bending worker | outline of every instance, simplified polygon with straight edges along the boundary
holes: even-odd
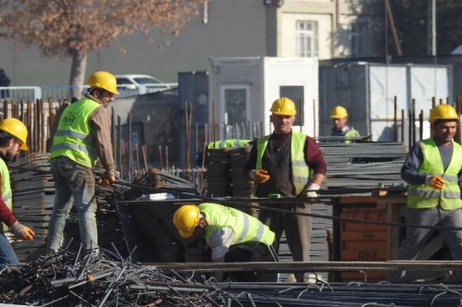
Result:
[[[19,265],[18,259],[11,245],[6,237],[4,232],[9,229],[14,233],[17,238],[24,240],[34,240],[35,233],[32,229],[20,223],[12,212],[12,193],[9,170],[6,163],[10,161],[17,155],[19,150],[29,150],[26,144],[28,132],[26,127],[20,120],[13,118],[8,118],[0,122],[0,186],[1,190],[0,207],[0,220],[3,224],[3,228],[0,232],[0,268],[10,265]]]
[[[333,140],[332,142],[343,143],[350,143],[352,142],[351,138],[358,137],[360,136],[359,132],[352,127],[348,126],[347,123],[348,119],[348,115],[347,110],[341,106],[337,106],[332,109],[330,116],[333,121],[333,126],[331,130],[329,130],[327,136],[339,137],[343,137],[344,139]]]
[[[116,79],[112,74],[104,71],[97,71],[89,77],[87,83],[90,87],[84,98],[69,105],[64,109],[59,119],[57,129],[53,134],[53,143],[50,154],[51,162],[51,169],[55,186],[55,201],[52,214],[49,223],[49,233],[47,243],[48,252],[58,252],[63,243],[63,236],[66,220],[73,202],[78,213],[80,236],[84,252],[98,248],[97,226],[96,221],[95,178],[93,172],[98,156],[105,171],[98,180],[105,185],[115,181],[115,167],[110,133],[111,125],[111,119],[106,109],[109,104],[114,101],[114,95],[118,94]]]
[[[211,260],[214,262],[240,262],[263,261],[275,261],[276,257],[271,246],[274,241],[275,235],[268,227],[264,225],[257,219],[239,210],[221,205],[212,203],[203,203],[199,205],[184,205],[175,211],[173,219],[174,224],[183,238],[190,238],[194,236],[200,237],[204,237],[208,246],[211,250]],[[259,275],[252,271],[243,271],[241,272],[232,272],[228,278],[237,281],[276,281],[276,274],[263,274]],[[223,274],[217,273],[213,276],[220,282],[223,278]]]
[[[436,227],[440,226],[444,228],[438,230],[447,245],[450,249],[453,260],[462,260],[462,231],[458,229],[446,229],[451,227],[456,228],[462,227],[462,209],[461,191],[458,182],[462,172],[462,146],[453,140],[458,125],[459,117],[454,108],[447,104],[441,104],[431,110],[429,120],[433,137],[415,143],[410,150],[402,167],[401,172],[402,179],[408,183],[406,219],[406,223],[413,225],[420,225]],[[398,260],[415,260],[436,229],[427,228],[407,227],[406,236],[400,247]],[[403,271],[391,277],[395,281],[407,281],[411,278]],[[455,275],[458,282],[462,281],[461,271],[456,271]]]
[[[244,168],[244,173],[249,179],[254,180],[254,194],[258,197],[267,197],[274,192],[287,198],[302,197],[316,197],[327,171],[327,165],[319,148],[313,139],[302,133],[297,132],[292,129],[295,120],[296,110],[294,102],[288,98],[282,97],[272,103],[270,119],[275,129],[272,134],[256,139],[250,152],[248,160]],[[288,244],[294,261],[309,261],[310,257],[311,223],[311,217],[299,215],[295,213],[311,213],[309,204],[294,204],[283,203],[276,205],[272,204],[268,207],[292,211],[292,213],[282,213],[261,209],[266,205],[260,205],[259,219],[276,234],[276,250],[278,250],[282,233],[285,231]],[[303,281],[303,274],[299,273],[295,275],[298,281]]]

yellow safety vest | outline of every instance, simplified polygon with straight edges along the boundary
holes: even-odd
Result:
[[[292,178],[292,184],[294,185],[296,194],[300,193],[304,190],[306,186],[313,174],[307,164],[306,165],[304,150],[306,139],[306,135],[298,132],[292,131],[291,142],[291,156]],[[257,156],[256,169],[262,169],[262,161],[263,155],[266,149],[270,136],[270,135],[257,139]],[[253,191],[256,192],[256,191],[258,185],[255,181]]]
[[[1,186],[2,198],[5,203],[10,211],[12,211],[12,192],[10,180],[10,176],[9,171],[7,165],[4,160],[0,158],[0,167],[1,181]],[[2,223],[3,225],[3,231],[7,231],[9,228],[6,224]]]
[[[103,106],[92,99],[84,98],[71,104],[65,108],[60,118],[58,127],[53,139],[53,145],[50,154],[50,158],[54,158],[60,156],[65,156],[81,165],[92,168],[95,166],[97,158],[97,153],[94,146],[91,134],[91,128],[89,124],[90,117],[97,108]]]
[[[423,174],[442,175],[446,181],[442,190],[434,189],[425,184],[413,185],[408,185],[407,202],[408,208],[430,208],[435,207],[439,204],[444,210],[454,210],[462,207],[461,192],[458,183],[458,174],[462,167],[462,146],[454,141],[452,143],[453,149],[452,158],[446,170],[443,169],[443,164],[440,153],[436,144],[432,138],[420,142],[423,153],[423,160],[421,165],[417,171]]]

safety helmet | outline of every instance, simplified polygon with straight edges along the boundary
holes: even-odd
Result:
[[[293,116],[297,113],[296,110],[295,103],[290,99],[285,97],[281,97],[281,98],[275,100],[273,103],[270,111],[274,114],[279,115]]]
[[[348,117],[348,115],[347,111],[344,107],[340,106],[337,106],[333,108],[330,115],[330,118],[334,119],[338,119]]]
[[[192,236],[197,223],[200,217],[200,211],[198,205],[184,205],[177,209],[174,214],[173,221],[175,226],[179,231],[180,235],[184,238],[189,238]]]
[[[430,111],[429,122],[432,123],[437,120],[458,120],[459,116],[456,111],[451,105],[447,104],[441,104],[436,106]]]
[[[104,71],[97,71],[90,75],[86,83],[88,85],[91,87],[100,88],[105,90],[114,94],[120,94],[117,90],[117,82],[115,76],[108,72]]]
[[[19,120],[15,118],[7,118],[0,122],[0,130],[7,133],[8,134],[22,142],[22,144],[20,148],[22,150],[27,150],[29,149],[27,145],[26,144],[28,133],[28,131],[24,123]]]

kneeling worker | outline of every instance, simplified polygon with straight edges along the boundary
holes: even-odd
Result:
[[[265,225],[255,218],[243,212],[236,209],[213,203],[203,203],[199,205],[184,205],[175,211],[173,219],[174,224],[183,238],[189,238],[193,236],[204,236],[206,242],[211,249],[211,258],[213,262],[229,262],[276,261],[276,255],[272,246],[276,235]],[[276,273],[272,274],[257,274],[251,271],[241,271],[239,272],[231,272],[229,277],[235,281],[244,281],[248,282],[257,281],[276,281]],[[213,275],[220,281],[223,279],[222,271]]]

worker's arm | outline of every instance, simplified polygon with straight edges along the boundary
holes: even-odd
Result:
[[[423,152],[419,141],[413,145],[408,153],[406,158],[401,169],[401,178],[409,184],[417,185],[421,184],[425,184],[425,181],[428,174],[422,174],[417,171],[421,165],[423,160]]]
[[[307,136],[304,149],[305,155],[305,160],[309,168],[313,171],[314,175],[311,182],[318,186],[322,186],[321,185],[325,179],[327,171],[327,164],[322,153],[317,144],[312,138]]]
[[[115,174],[115,165],[113,155],[113,151],[110,132],[111,130],[111,120],[105,108],[102,106],[96,109],[90,118],[90,124],[92,128],[92,136],[99,159],[107,173],[114,177]]]
[[[225,262],[225,256],[229,249],[234,237],[234,231],[229,227],[223,227],[213,232],[210,236],[208,244],[212,250],[211,255],[212,262],[218,263],[221,262]],[[223,271],[216,271],[211,274],[218,281],[222,281],[223,277]]]
[[[251,149],[246,163],[243,170],[243,174],[250,180],[254,180],[256,178],[252,178],[252,171],[255,170],[257,158],[257,152],[256,140],[254,140],[254,145]]]

